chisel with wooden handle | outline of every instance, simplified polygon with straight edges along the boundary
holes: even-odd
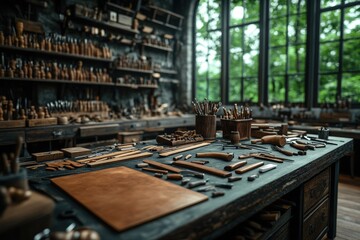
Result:
[[[234,157],[234,154],[232,153],[213,152],[201,152],[203,153],[198,153],[197,152],[196,157],[200,158],[203,157],[215,158],[227,161],[231,161]]]
[[[242,160],[244,161],[240,161],[236,163],[228,165],[224,167],[224,170],[231,171],[241,167],[245,165],[247,162],[246,160]]]
[[[153,160],[148,159],[144,159],[143,162],[148,164],[151,166],[159,168],[164,170],[168,170],[168,171],[180,174],[184,174],[185,175],[190,174],[194,176],[195,177],[203,179],[205,174],[197,172],[188,170],[184,170],[158,162]]]
[[[214,175],[222,177],[228,177],[232,175],[232,173],[204,165],[201,165],[184,161],[182,160],[178,160],[180,161],[175,161],[173,164],[175,165],[193,169],[196,170],[208,173]]]
[[[263,143],[268,144],[276,145],[282,147],[286,144],[286,138],[284,136],[280,135],[271,135],[267,136],[263,136],[261,139],[257,139],[251,140],[251,143],[255,144],[259,142]]]
[[[256,163],[243,167],[234,171],[237,172],[235,173],[242,174],[249,171],[259,167],[265,164],[263,163],[265,162],[259,162],[257,163]]]

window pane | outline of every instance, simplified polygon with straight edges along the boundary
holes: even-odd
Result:
[[[286,17],[282,18],[281,18],[273,20],[270,21],[270,46],[284,46],[286,43]]]
[[[260,1],[256,0],[245,0],[245,22],[255,21],[259,20],[259,7]]]
[[[342,96],[343,98],[347,98],[350,97],[352,102],[354,102],[359,103],[360,101],[360,75],[358,74],[343,74],[342,83]]]
[[[257,51],[251,51],[250,53],[246,53],[243,55],[244,69],[244,76],[257,76],[258,72],[258,58],[259,52]]]
[[[269,102],[282,102],[285,100],[285,96],[284,77],[270,77],[269,80]]]
[[[339,63],[338,65],[339,57],[339,44],[340,43],[337,42],[333,43],[328,43],[320,44],[320,72],[331,72],[338,71]]]
[[[220,78],[213,78],[215,79],[210,79],[209,84],[209,96],[207,96],[208,99],[212,101],[220,101]]]
[[[269,58],[270,56],[270,68],[269,75],[273,75],[284,74],[286,69],[286,48],[284,47],[280,47],[282,48],[278,48],[270,49]]]
[[[207,89],[208,87],[207,82],[205,76],[200,77],[199,74],[196,79],[197,80],[196,89],[196,98],[199,99],[203,99],[207,97]]]
[[[341,0],[321,0],[321,8],[323,8],[335,6],[341,4]]]
[[[293,76],[289,76],[289,93],[288,91],[289,102],[304,102],[305,100],[305,83],[304,76],[302,75],[297,75]]]
[[[230,73],[230,78],[242,77],[242,61],[243,57],[242,53],[236,53],[234,54],[230,54],[230,70],[229,75]]]
[[[197,22],[201,21],[204,26],[208,26],[208,29],[217,29],[221,27],[221,14],[220,16],[221,10],[221,0],[200,0],[199,2],[197,16]],[[197,27],[201,27],[201,24],[200,26]]]
[[[354,7],[346,8],[345,11],[344,30],[344,39],[359,37],[360,37],[360,6],[356,6]]]
[[[290,14],[297,14],[302,12],[306,12],[306,0],[291,0],[289,6],[290,4]]]
[[[360,46],[360,40],[351,40],[347,41],[344,41],[344,45],[343,62],[343,71],[360,70],[360,49],[359,44]],[[360,85],[360,81],[358,84]]]
[[[253,102],[257,102],[258,100],[258,83],[257,78],[248,78],[244,79],[244,101],[250,102],[249,101]]]
[[[305,73],[305,62],[306,58],[305,53],[305,45],[299,45],[295,46],[290,46],[289,49],[289,72],[292,73]]]
[[[259,48],[259,38],[260,30],[257,24],[250,24],[244,28],[244,33],[245,47],[245,51],[258,50]]]
[[[335,102],[336,98],[337,80],[337,76],[335,75],[322,75],[319,77],[320,81],[319,92],[318,99],[318,103],[324,103]]]
[[[288,28],[288,30],[289,42],[295,44],[301,43],[305,43],[306,41],[306,14],[302,14],[297,16],[298,15],[290,16],[290,18]]]
[[[236,102],[241,101],[241,95],[240,91],[241,85],[241,81],[240,77],[236,77],[238,78],[230,78],[229,89],[229,101],[232,102]],[[240,76],[240,74],[236,75],[239,76]]]
[[[320,31],[320,41],[328,41],[335,40],[339,39],[340,35],[340,10],[335,10],[337,11],[331,11],[325,12],[321,14]]]
[[[283,16],[286,15],[287,11],[287,0],[273,0],[268,2],[270,2],[270,16],[273,17]]]
[[[231,10],[230,15],[230,25],[237,25],[242,23],[243,21],[244,16],[244,12],[243,1],[233,0],[232,2],[231,0],[230,7]]]
[[[230,30],[230,52],[233,53],[238,53],[243,51],[242,46],[242,34],[243,36],[242,29],[240,28],[233,28],[231,29]]]

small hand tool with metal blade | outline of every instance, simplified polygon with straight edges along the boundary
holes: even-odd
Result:
[[[260,142],[262,143],[276,145],[282,147],[286,144],[286,138],[284,136],[280,135],[268,135],[270,136],[265,136],[260,139],[256,139],[250,141],[254,144]]]
[[[229,153],[213,152],[203,152],[201,153],[197,153],[196,156],[198,158],[207,157],[211,158],[215,158],[227,161],[230,161],[234,158],[234,154],[233,153]]]
[[[181,174],[186,176],[190,175],[195,177],[198,178],[203,179],[205,174],[194,171],[188,170],[184,170],[158,162],[148,159],[143,160],[143,162],[155,167],[156,167],[161,169],[170,171],[176,173]]]

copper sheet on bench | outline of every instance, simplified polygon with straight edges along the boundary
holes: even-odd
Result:
[[[198,203],[207,200],[208,196],[190,190],[166,181],[126,167],[118,167],[97,171],[54,178],[51,181],[61,188],[107,224],[117,231],[121,231],[160,217]]]

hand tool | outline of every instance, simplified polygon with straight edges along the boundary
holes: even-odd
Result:
[[[234,186],[233,185],[232,183],[212,183],[211,181],[210,185],[214,185],[212,186],[223,188],[230,189]]]
[[[271,170],[276,168],[278,166],[274,164],[267,164],[259,168],[259,172],[262,173],[264,173]]]
[[[293,156],[294,154],[293,152],[289,151],[286,150],[281,148],[278,146],[272,146],[272,149],[281,153],[288,156]]]
[[[200,187],[196,190],[199,192],[203,192],[212,191],[216,190],[215,186],[209,185],[207,185],[205,186]]]
[[[251,143],[255,144],[259,142],[263,143],[268,144],[276,145],[282,147],[286,144],[286,138],[284,136],[280,135],[268,135],[270,136],[265,136],[260,139],[257,139],[251,140]]]
[[[156,173],[167,174],[168,172],[167,170],[163,170],[154,168],[145,167],[140,170],[152,172]]]
[[[254,174],[249,176],[248,175],[248,179],[247,177],[248,181],[253,181],[260,176],[258,174]]]
[[[163,174],[161,173],[155,173],[154,176],[158,178],[162,178]]]
[[[125,156],[115,157],[111,159],[94,162],[87,163],[88,166],[93,167],[99,166],[101,165],[113,163],[121,161],[129,160],[138,158],[149,157],[153,155],[153,153],[148,152],[144,152],[142,153],[134,154],[129,156]]]
[[[222,170],[211,167],[206,166],[192,163],[181,160],[173,162],[175,163],[173,164],[176,165],[188,168],[194,169],[200,171],[207,172],[207,173],[222,177],[228,177],[232,175],[232,173],[231,172],[227,172]]]
[[[179,147],[178,148],[167,152],[163,152],[158,155],[161,157],[167,157],[174,154],[190,150],[202,147],[207,146],[211,144],[211,142],[201,142],[203,143],[196,144],[192,144]]]
[[[180,160],[183,156],[184,155],[180,155],[173,157],[173,160]]]
[[[228,178],[228,182],[233,182],[241,180],[243,178],[240,176],[232,176]]]
[[[181,182],[181,185],[185,185],[190,182],[191,179],[189,178],[183,178]]]
[[[260,162],[256,163],[240,168],[234,171],[238,174],[242,174],[249,171],[259,167],[265,164],[263,163],[265,162]]]
[[[183,178],[184,177],[180,174],[167,174],[167,179],[174,180],[182,180]]]
[[[213,152],[201,152],[203,153],[198,153],[197,152],[196,157],[200,158],[202,157],[206,157],[215,158],[227,161],[231,161],[234,157],[234,155],[233,153],[229,153]]]
[[[268,151],[268,148],[264,146],[254,145],[256,144],[250,144],[242,143],[241,145],[245,147],[243,148],[247,148],[247,147],[251,149],[252,150],[255,148],[256,149],[264,151],[266,151],[264,150]]]
[[[139,163],[135,165],[137,166],[135,167],[140,168],[147,167],[150,165],[146,163]]]
[[[320,139],[319,139],[315,137],[304,136],[303,138],[310,141],[310,140],[312,141],[319,142],[332,145],[337,145],[339,144],[333,143],[331,142],[326,140]]]
[[[194,171],[188,170],[184,170],[171,166],[158,162],[152,160],[146,159],[142,161],[143,162],[155,167],[162,169],[167,170],[171,172],[178,173],[178,174],[189,175],[189,174],[197,178],[201,178],[202,180],[204,177],[204,175],[205,174]]]
[[[10,174],[11,170],[9,160],[8,162],[8,157],[6,153],[4,151],[1,155],[2,166],[3,174],[6,175]]]
[[[192,182],[191,181],[188,185],[188,188],[194,188],[199,186],[206,185],[206,183],[210,180],[208,179],[203,179],[205,180],[200,180]]]
[[[194,160],[190,162],[193,163],[197,163],[195,164],[206,165],[204,164],[208,163],[208,161],[202,160]]]
[[[23,137],[19,136],[17,139],[15,153],[13,157],[13,159],[11,159],[11,169],[14,174],[18,173],[19,169],[19,158],[23,143],[24,142]]]
[[[192,155],[191,154],[187,154],[184,158],[186,160],[192,157]]]
[[[291,142],[290,145],[292,147],[302,151],[305,151],[309,149],[314,150],[315,148],[315,147],[308,145],[304,144],[300,144],[296,142]]]
[[[212,196],[213,198],[223,196],[226,194],[224,192],[216,191],[214,192],[212,192]]]
[[[296,143],[303,144],[311,147],[308,149],[317,148],[321,148],[326,147],[326,144],[322,143],[312,142],[308,142],[301,140],[296,140]]]
[[[224,167],[224,170],[231,171],[241,167],[245,165],[247,162],[248,161],[245,160],[241,161],[228,165]]]

